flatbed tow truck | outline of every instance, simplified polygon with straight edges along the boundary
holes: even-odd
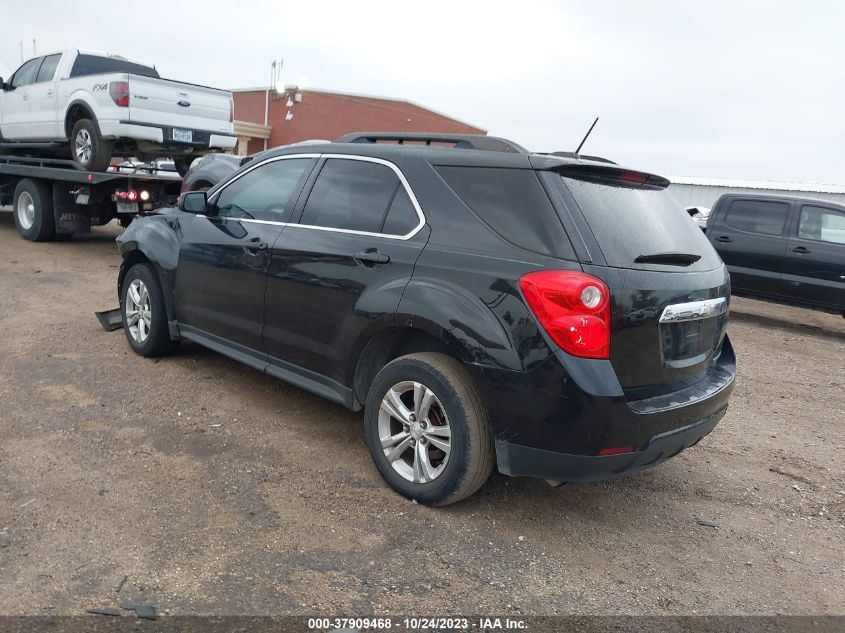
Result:
[[[139,173],[141,169],[126,171],[91,172],[81,169],[71,160],[5,155],[0,155],[0,207],[11,204],[16,229],[23,238],[32,241],[45,241],[68,239],[75,234],[91,232],[91,226],[102,226],[115,219],[124,227],[136,216],[176,202],[180,193],[181,179],[157,173]]]

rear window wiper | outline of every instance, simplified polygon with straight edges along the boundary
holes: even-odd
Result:
[[[700,255],[685,253],[655,253],[657,254],[640,255],[635,258],[635,263],[647,263],[673,265],[688,266],[698,261],[701,257]]]

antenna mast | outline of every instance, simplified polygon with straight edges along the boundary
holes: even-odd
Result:
[[[593,130],[599,119],[597,116],[587,132],[575,151],[575,154],[578,154]]]

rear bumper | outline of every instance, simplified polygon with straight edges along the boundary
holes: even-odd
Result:
[[[619,455],[599,456],[560,453],[539,448],[523,446],[500,440],[496,441],[498,470],[504,474],[515,476],[528,476],[564,482],[585,482],[605,480],[641,471],[656,466],[697,443],[714,429],[726,412],[725,408],[720,411],[690,425],[653,436],[640,450]]]
[[[237,143],[237,137],[233,135],[194,129],[192,131],[195,142],[189,143],[178,143],[171,140],[173,127],[150,124],[142,124],[122,120],[118,121],[98,121],[102,136],[106,138],[128,138],[157,144],[176,152],[187,153],[194,149],[218,149],[225,150],[234,148]]]
[[[624,392],[609,361],[575,358],[559,351],[528,371],[508,371],[496,368],[473,366],[495,435],[499,470],[505,474],[534,476],[565,481],[587,481],[604,479],[656,465],[694,443],[711,431],[725,413],[736,376],[735,355],[727,335],[723,340],[719,356],[709,368],[694,380],[686,381],[681,388],[661,395],[650,393],[648,398],[634,400]],[[633,446],[635,452],[609,456],[599,456],[602,450]]]

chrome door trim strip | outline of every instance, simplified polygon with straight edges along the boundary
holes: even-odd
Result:
[[[311,225],[244,218],[232,218],[220,217],[220,219],[250,223],[271,225],[350,234],[397,240],[408,240],[415,236],[427,222],[418,200],[402,171],[392,162],[379,158],[348,154],[320,154],[308,153],[306,154],[290,154],[272,157],[253,165],[248,169],[239,174],[214,193],[209,200],[210,204],[231,184],[254,169],[274,161],[297,158],[320,158],[354,160],[384,165],[394,171],[409,197],[419,219],[419,223],[409,232],[404,235],[397,235]],[[202,214],[197,217],[207,217]]]
[[[723,297],[718,298],[670,305],[665,307],[659,319],[659,323],[688,321],[714,317],[724,314],[727,310],[727,299]]]

